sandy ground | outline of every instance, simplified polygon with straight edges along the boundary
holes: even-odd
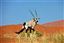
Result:
[[[22,25],[21,24],[13,25],[0,26],[0,43],[48,43],[44,40],[42,39],[44,39],[48,36],[47,35],[51,36],[49,35],[54,34],[58,32],[59,33],[63,34],[64,36],[64,21],[62,20],[63,21],[58,21],[44,24],[38,25],[35,27],[35,30],[40,32],[45,35],[41,36],[42,37],[37,37],[33,39],[28,38],[28,40],[26,37],[22,37],[20,41],[20,39],[17,34],[13,33],[16,32],[22,29]],[[53,43],[51,40],[49,43]]]

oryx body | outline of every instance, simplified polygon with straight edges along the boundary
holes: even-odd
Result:
[[[31,20],[27,22],[24,22],[22,28],[24,28],[20,31],[15,33],[20,33],[21,32],[25,29],[26,29],[26,33],[30,28],[30,34],[32,29],[34,32],[34,28],[38,23],[38,19],[40,18],[35,17],[33,13],[30,11],[30,12],[34,18]],[[37,12],[35,10],[36,15],[37,17]]]
[[[26,21],[25,28],[28,29],[28,27],[32,27],[32,29],[36,26],[38,21],[37,21],[33,19],[31,20],[27,22]]]

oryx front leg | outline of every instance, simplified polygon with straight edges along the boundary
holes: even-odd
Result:
[[[28,30],[28,26],[25,26],[26,30],[26,34]]]

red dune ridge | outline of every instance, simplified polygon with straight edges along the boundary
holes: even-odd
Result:
[[[35,30],[38,31],[39,31],[43,33],[43,32],[48,33],[60,32],[64,32],[64,20],[59,20],[61,21],[57,21],[44,24],[40,24],[35,27]],[[18,25],[10,25],[0,26],[0,35],[5,33],[9,33],[7,32],[13,33],[21,30],[22,29],[22,25],[20,24],[16,24]]]
[[[64,20],[59,20],[61,21],[57,21],[44,24],[38,24],[35,28],[35,30],[46,34],[54,33],[59,32],[64,32]],[[20,31],[22,28],[22,24],[19,24],[15,25],[10,25],[0,26],[0,43],[16,43],[17,39],[16,41],[16,38],[11,38],[13,39],[8,38],[4,38],[3,35],[7,33],[9,33],[13,36],[17,35],[15,33],[15,32]]]

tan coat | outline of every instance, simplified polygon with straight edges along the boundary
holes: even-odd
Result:
[[[25,26],[27,30],[28,27],[30,27],[34,28],[36,24],[34,20],[32,18],[32,20],[28,22],[27,21]]]

